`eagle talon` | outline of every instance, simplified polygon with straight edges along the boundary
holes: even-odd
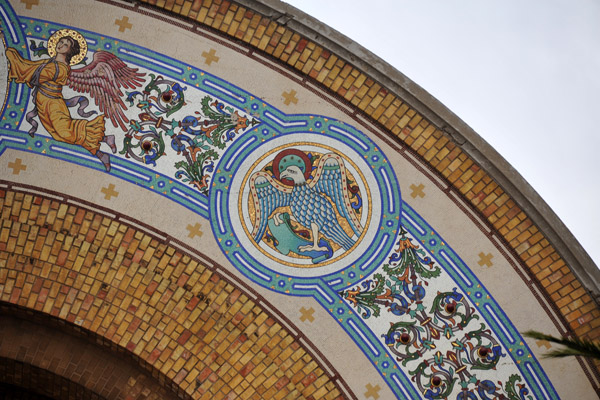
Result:
[[[284,223],[283,219],[281,217],[282,213],[279,212],[273,215],[273,220],[276,226],[278,226]]]

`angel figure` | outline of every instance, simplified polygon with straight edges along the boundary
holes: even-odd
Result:
[[[37,61],[26,60],[13,48],[6,48],[6,56],[9,62],[9,80],[26,84],[33,89],[32,96],[35,108],[25,117],[32,127],[28,133],[33,137],[38,125],[33,117],[37,116],[44,127],[55,140],[81,146],[97,157],[105,167],[106,171],[110,171],[110,155],[100,150],[101,143],[106,143],[112,152],[116,154],[115,136],[105,134],[105,117],[109,117],[115,127],[119,126],[126,132],[125,123],[129,121],[123,112],[126,108],[121,98],[120,87],[133,89],[142,85],[144,75],[129,67],[115,55],[104,51],[96,51],[90,64],[72,71],[71,67],[81,62],[87,54],[87,43],[79,32],[69,29],[62,29],[57,31],[49,38],[47,51],[51,58]],[[77,96],[70,99],[63,99],[62,88],[66,84],[73,90],[89,94],[94,99],[102,114],[90,120],[72,118],[68,108],[78,105],[78,115],[86,119],[97,112],[85,110],[89,102],[85,96]]]

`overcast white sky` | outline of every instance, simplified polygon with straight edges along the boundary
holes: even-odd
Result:
[[[418,0],[284,0],[356,41],[395,67],[435,97],[467,123],[515,167],[559,216],[595,261],[600,266],[600,170],[599,166],[600,133],[600,0],[509,0],[497,1],[465,0]]]

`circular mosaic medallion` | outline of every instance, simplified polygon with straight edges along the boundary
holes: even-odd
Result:
[[[380,231],[382,217],[381,184],[368,160],[348,144],[323,135],[291,134],[274,138],[260,146],[254,146],[237,167],[227,188],[227,215],[235,240],[254,260],[256,264],[287,275],[308,277],[331,274],[348,266],[370,251]],[[226,246],[233,240],[229,239],[224,241]]]
[[[373,212],[371,191],[364,175],[352,160],[334,148],[323,144],[310,142],[297,142],[279,146],[265,153],[252,164],[242,179],[237,214],[244,232],[244,241],[255,248],[261,256],[289,267],[313,268],[328,265],[342,259],[359,247],[367,234]]]

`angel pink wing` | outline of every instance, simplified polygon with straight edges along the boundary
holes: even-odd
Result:
[[[292,188],[287,187],[276,181],[268,174],[264,171],[254,172],[250,178],[250,197],[254,204],[255,220],[253,226],[252,236],[258,243],[262,238],[266,229],[269,216],[274,210],[280,207],[284,207],[290,205]]]
[[[363,227],[351,207],[349,193],[346,182],[347,178],[346,169],[342,158],[338,155],[334,153],[326,153],[320,160],[315,171],[313,171],[314,179],[309,185],[318,192],[329,196],[334,203],[339,214],[347,220],[354,233],[358,236],[362,233]]]
[[[111,53],[104,51],[96,51],[90,64],[80,69],[72,70],[67,81],[68,86],[72,89],[84,93],[89,93],[102,113],[110,119],[115,127],[121,127],[124,132],[128,130],[125,124],[130,122],[123,112],[127,108],[121,98],[123,95],[120,88],[134,89],[141,86],[144,82],[144,73],[137,72],[138,69],[130,68],[120,59]]]

